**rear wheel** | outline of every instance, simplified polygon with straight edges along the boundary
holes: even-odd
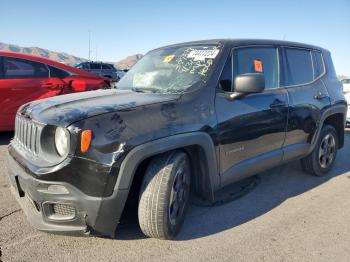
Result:
[[[325,125],[322,129],[317,143],[312,153],[308,156],[302,159],[301,163],[304,170],[309,173],[318,176],[324,176],[331,168],[333,164],[336,157],[338,146],[338,136],[336,131],[333,126]]]
[[[152,160],[147,169],[142,183],[138,208],[138,217],[141,230],[146,236],[163,239],[173,239],[179,231],[183,223],[184,217],[189,201],[191,174],[189,159],[185,153],[180,151],[173,151],[157,157]]]

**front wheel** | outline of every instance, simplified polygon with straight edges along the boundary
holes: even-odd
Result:
[[[338,146],[338,136],[336,131],[333,126],[325,125],[322,129],[317,143],[314,149],[310,155],[302,159],[301,163],[304,170],[309,173],[318,176],[322,176],[326,175],[331,168],[335,160],[337,152]]]
[[[183,223],[185,213],[189,200],[190,191],[191,173],[190,162],[188,157],[183,151],[173,151],[154,158],[149,164],[142,182],[138,208],[138,216],[140,228],[145,235],[150,237],[162,239],[173,239],[179,231]]]

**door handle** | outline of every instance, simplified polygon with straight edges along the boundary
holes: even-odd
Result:
[[[53,83],[49,82],[50,83],[43,83],[41,86],[44,88],[49,88],[53,87]]]
[[[328,95],[323,93],[320,91],[319,91],[314,95],[314,99],[319,100],[326,98],[330,98],[329,97]]]
[[[49,89],[52,90],[57,90],[61,89],[61,88],[60,84],[56,83],[48,82],[46,83],[44,83],[40,86],[43,88]]]
[[[284,107],[288,104],[285,102],[281,101],[277,100],[279,101],[276,101],[271,104],[270,103],[270,108]]]

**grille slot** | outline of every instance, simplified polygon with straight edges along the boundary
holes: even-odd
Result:
[[[30,120],[23,117],[17,116],[15,122],[15,139],[19,145],[23,147],[26,150],[33,153],[35,155],[39,154],[38,153],[39,145],[39,126]]]
[[[71,219],[75,217],[76,211],[74,207],[70,205],[65,204],[55,203],[56,204],[52,204],[52,213],[51,218],[54,219]]]

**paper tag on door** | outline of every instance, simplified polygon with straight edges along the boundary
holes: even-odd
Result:
[[[261,60],[254,59],[254,68],[255,72],[262,73],[263,71],[263,65]]]

